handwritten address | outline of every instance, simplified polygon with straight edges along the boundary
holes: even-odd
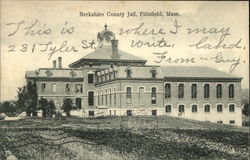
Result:
[[[160,27],[149,28],[146,23],[142,22],[130,28],[120,28],[118,32],[120,36],[126,37],[130,37],[130,48],[149,48],[162,49],[164,52],[155,52],[151,53],[155,56],[154,62],[158,64],[173,63],[187,63],[191,64],[203,61],[211,61],[215,63],[220,63],[229,64],[229,72],[232,73],[241,62],[240,57],[235,58],[235,55],[228,55],[226,51],[233,50],[239,50],[239,53],[246,48],[243,44],[242,38],[235,39],[231,39],[232,35],[230,27],[219,28],[213,27],[185,27],[177,19],[172,22],[168,22],[166,27],[158,28]],[[83,39],[79,42],[81,45],[72,45],[67,37],[70,37],[75,36],[75,24],[69,24],[66,20],[60,28],[50,28],[46,23],[43,25],[38,25],[42,21],[34,20],[29,22],[22,20],[18,22],[11,22],[6,24],[10,31],[7,35],[9,39],[21,34],[24,38],[22,42],[18,44],[8,44],[8,52],[11,53],[19,52],[26,53],[47,53],[49,61],[55,53],[78,53],[82,50],[87,49],[97,49],[98,43],[95,39],[91,40]],[[187,41],[184,47],[192,48],[199,53],[202,49],[211,53],[209,57],[205,57],[201,54],[195,54],[195,56],[187,57],[172,58],[169,53],[171,48],[175,48],[178,40],[173,40],[178,34],[183,34],[193,41]],[[37,39],[39,37],[45,36],[49,37],[56,33],[67,38],[62,39],[60,43],[55,43],[52,39],[46,42],[26,43],[24,37],[33,37]],[[193,37],[199,38],[194,43]],[[214,35],[217,35],[218,39],[214,39]],[[211,40],[212,35],[213,39]]]

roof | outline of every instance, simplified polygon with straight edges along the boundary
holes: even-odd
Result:
[[[110,47],[101,47],[103,48],[98,48],[94,51],[85,56],[77,61],[74,62],[69,65],[71,67],[73,65],[80,63],[81,61],[88,60],[96,60],[100,61],[101,60],[118,61],[137,61],[144,62],[145,64],[146,60],[142,58],[141,58],[125,52],[120,50],[118,50],[119,59],[113,59],[112,56],[112,48]]]
[[[140,78],[138,79],[142,78],[143,79],[152,78],[152,72],[153,66],[130,66],[132,67],[128,67],[131,69],[131,78]],[[127,78],[127,74],[126,71],[128,68],[127,66],[119,66],[121,67],[117,67],[114,69],[118,71],[116,75],[116,78]],[[156,73],[156,78],[161,78],[163,79],[164,77],[161,71],[160,67],[155,66],[154,69],[155,67]]]
[[[238,77],[212,68],[207,67],[193,66],[161,66],[161,70],[163,74],[166,78],[171,77],[177,78],[181,77],[196,78],[233,78],[240,78],[242,77]]]
[[[26,73],[26,77],[29,78],[38,78],[36,77],[41,78],[47,77],[56,78],[83,78],[83,74],[81,70],[79,70],[73,69],[75,70],[69,69],[61,69],[45,68],[40,68],[39,70],[35,71],[27,71]],[[49,72],[49,77],[48,74],[48,70]],[[74,73],[73,77],[72,74],[72,73]]]

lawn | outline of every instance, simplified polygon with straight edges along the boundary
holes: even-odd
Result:
[[[39,118],[27,118],[15,121],[0,121],[0,160],[5,159],[6,151],[9,150],[17,159],[32,160],[67,160],[71,159],[80,160],[135,160],[182,159],[248,159],[248,128],[229,125],[209,123],[210,122],[202,122],[173,117],[161,116],[156,117],[152,116],[144,117],[135,116],[133,117],[122,117],[90,118],[67,117],[49,119]]]

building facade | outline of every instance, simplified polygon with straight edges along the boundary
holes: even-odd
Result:
[[[90,117],[114,115],[119,116],[148,115],[158,115],[182,117],[196,120],[238,125],[242,125],[241,108],[241,77],[236,77],[212,68],[204,67],[158,66],[154,66],[146,65],[146,60],[128,53],[118,50],[118,41],[115,37],[114,33],[106,28],[97,34],[97,38],[99,45],[96,50],[73,63],[69,65],[69,68],[62,68],[62,59],[60,56],[57,61],[53,61],[53,68],[41,68],[35,71],[26,71],[26,77],[27,81],[36,81],[38,88],[38,97],[53,100],[59,111],[65,98],[71,98],[77,109],[81,112],[83,117]]]

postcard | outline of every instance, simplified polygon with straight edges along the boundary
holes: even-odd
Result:
[[[0,159],[29,160],[37,159],[42,160],[115,160],[218,159],[248,159],[249,109],[249,2],[245,1],[96,1],[12,1],[3,0],[1,4],[1,43],[0,116]]]

